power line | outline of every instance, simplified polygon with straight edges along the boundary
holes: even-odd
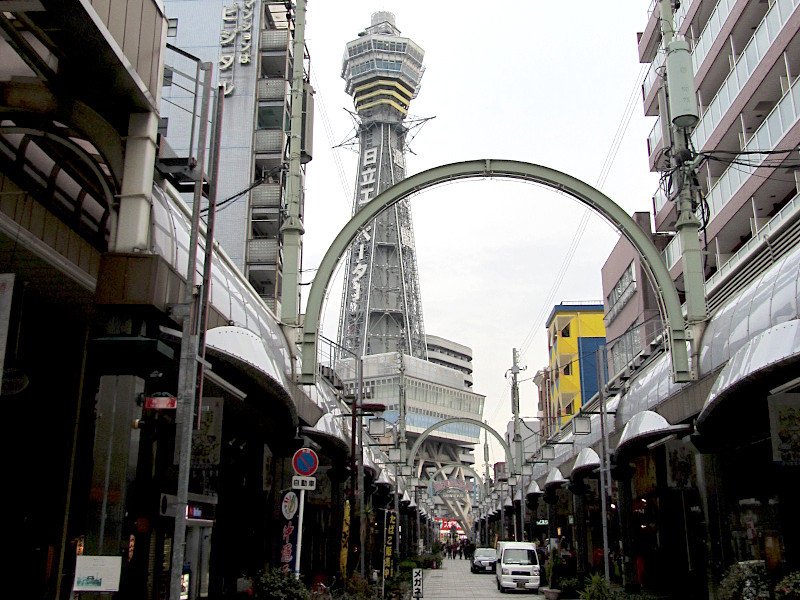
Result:
[[[585,208],[580,222],[571,241],[554,283],[551,287],[528,333],[520,346],[520,351],[524,352],[532,341],[536,330],[549,311],[554,298],[564,279],[586,229],[591,213],[590,209]],[[645,74],[647,65],[642,65],[630,93],[620,121],[616,130],[596,184],[598,189],[603,186],[608,176],[631,120]]]

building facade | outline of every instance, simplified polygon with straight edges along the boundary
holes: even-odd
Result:
[[[437,364],[461,371],[464,375],[464,384],[467,388],[471,388],[473,384],[472,369],[472,349],[462,344],[437,336],[426,334],[426,344],[428,356],[428,361]]]
[[[218,86],[225,97],[219,163],[220,180],[216,198],[220,204],[215,221],[215,237],[274,313],[280,317],[284,259],[282,228],[286,218],[289,148],[288,140],[292,97],[292,77],[294,62],[293,17],[285,2],[258,0],[232,3],[221,0],[202,0],[198,2],[166,0],[165,9],[168,19],[167,43],[213,65],[214,87]],[[192,111],[199,110],[193,85],[184,74],[194,75],[196,65],[178,51],[168,51],[166,55],[167,68],[161,110],[160,132],[170,147],[163,150],[164,155],[189,156],[195,150],[189,147],[197,138],[197,126],[192,127]],[[297,57],[304,62],[303,103],[304,111],[301,162],[300,220],[303,216],[305,165],[312,157],[313,91],[308,81],[308,56]]]
[[[640,215],[637,220],[659,245],[680,295],[686,289],[677,206],[682,182],[689,181],[698,221],[707,316],[692,326],[691,360],[695,378],[690,384],[674,382],[660,324],[651,333],[647,324],[658,323],[647,295],[646,267],[626,241],[619,242],[604,265],[603,276],[610,381],[586,409],[592,432],[579,436],[574,420],[556,438],[555,459],[533,469],[545,501],[558,488],[557,507],[567,506],[577,524],[588,514],[589,531],[565,528],[578,551],[578,564],[589,565],[597,547],[602,483],[602,449],[610,451],[611,503],[608,525],[614,548],[622,548],[617,564],[619,580],[629,591],[640,589],[668,597],[718,599],[723,580],[738,567],[762,570],[756,584],[770,591],[783,576],[800,571],[800,554],[793,531],[798,531],[797,492],[788,485],[797,476],[796,445],[790,440],[800,403],[796,374],[800,360],[799,227],[796,147],[800,133],[797,86],[800,9],[797,2],[721,1],[690,0],[679,5],[665,0],[650,3],[645,29],[638,36],[639,59],[651,65],[642,88],[645,113],[655,118],[647,144],[651,169],[664,174],[654,195],[652,216]],[[697,122],[681,132],[671,124],[668,50],[670,37],[688,42],[694,81],[689,91],[699,106]],[[604,444],[600,431],[600,404],[607,409]],[[692,174],[688,180],[679,178],[681,163]],[[685,134],[688,150],[676,153]]]
[[[86,2],[43,0],[4,5],[0,43],[0,255],[5,266],[0,274],[0,352],[3,400],[15,426],[3,438],[3,452],[12,457],[8,475],[25,498],[9,516],[9,532],[20,543],[8,561],[7,595],[61,600],[86,595],[167,599],[173,580],[188,598],[238,598],[249,577],[268,565],[281,566],[285,547],[280,511],[281,491],[291,489],[291,456],[300,444],[315,445],[320,459],[319,486],[306,496],[306,533],[300,571],[310,584],[318,576],[339,575],[344,506],[343,465],[349,461],[352,436],[340,416],[346,408],[338,391],[322,380],[303,388],[295,384],[296,346],[266,301],[219,244],[203,258],[204,233],[182,195],[196,182],[201,199],[211,193],[212,179],[199,173],[206,144],[169,151],[159,131],[164,79],[198,93],[179,79],[188,74],[213,88],[229,59],[213,57],[211,74],[191,53],[166,45],[182,26],[203,16],[169,17],[160,1]],[[244,31],[265,29],[275,3],[242,3],[203,22],[213,33],[214,52],[236,25],[236,62],[243,69],[222,90],[235,88],[247,65]],[[380,462],[370,461],[368,503],[400,484]],[[190,392],[179,385],[188,363],[201,354],[197,378],[188,377]],[[179,484],[180,459],[188,453],[189,486]],[[194,426],[190,440],[177,433],[184,422]],[[252,139],[256,104],[251,104],[248,139]],[[192,242],[200,246],[197,262],[189,265]],[[97,593],[97,572],[103,572],[102,592]],[[184,315],[199,315],[188,322],[183,336]],[[191,340],[203,337],[203,345],[193,349]]]
[[[596,354],[599,348],[605,344],[605,329],[603,321],[603,304],[587,302],[563,302],[554,307],[546,322],[548,343],[550,380],[551,389],[543,418],[544,428],[548,433],[556,431],[566,425],[582,406],[584,402],[596,394],[599,388],[597,375],[598,371]]]

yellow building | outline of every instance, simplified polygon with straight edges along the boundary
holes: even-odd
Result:
[[[605,344],[604,308],[602,302],[566,302],[555,306],[547,321],[549,360],[549,390],[543,406],[543,425],[546,436],[563,427],[579,410],[584,402],[598,392],[598,366],[596,354]]]

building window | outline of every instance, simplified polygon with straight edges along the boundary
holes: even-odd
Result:
[[[167,37],[177,37],[178,18],[168,19]]]
[[[168,117],[160,117],[159,122],[157,133],[163,138],[167,138],[168,126]]]
[[[633,296],[637,289],[634,271],[634,263],[631,262],[607,296],[607,303],[608,309],[605,318],[606,325],[612,321],[619,313]]]
[[[173,76],[173,71],[171,67],[165,66],[163,76],[163,87],[172,86]]]

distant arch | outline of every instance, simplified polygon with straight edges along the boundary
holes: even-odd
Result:
[[[514,460],[510,448],[502,436],[487,424],[475,419],[464,417],[452,417],[436,422],[421,433],[412,446],[406,460],[408,465],[413,465],[414,459],[425,439],[432,433],[438,429],[452,423],[464,423],[473,425],[483,429],[494,436],[505,452],[507,469],[510,473],[514,473]]]
[[[460,468],[469,472],[473,475],[480,484],[480,497],[482,498],[485,496],[484,481],[475,469],[465,464],[458,463],[452,462],[454,463],[448,463],[438,468],[429,475],[429,480],[434,483],[435,476],[447,469],[456,468]]]

